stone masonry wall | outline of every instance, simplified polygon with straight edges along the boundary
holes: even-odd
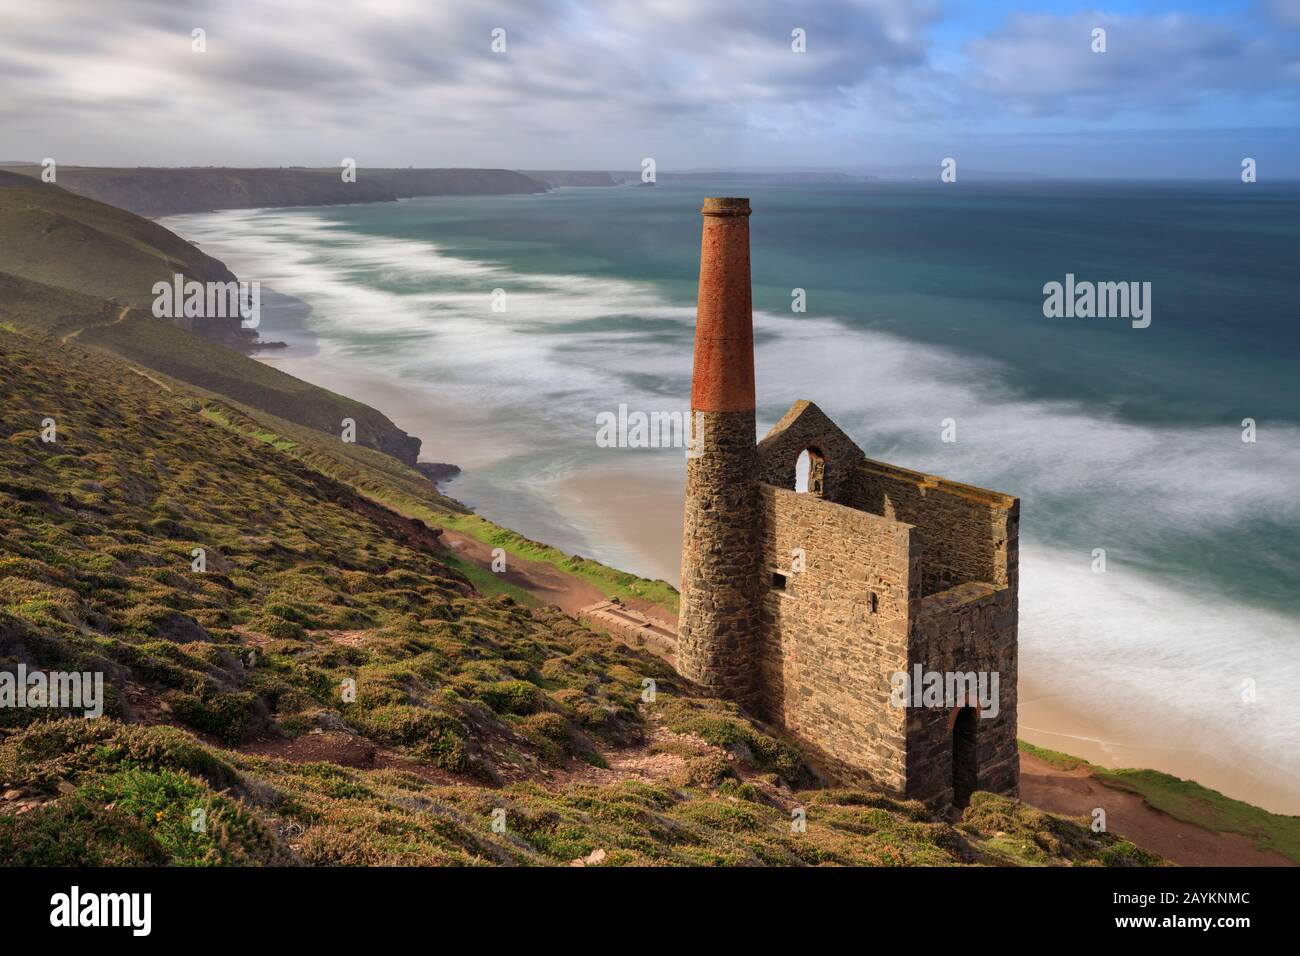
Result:
[[[934,594],[968,582],[984,582],[998,586],[1008,584],[1006,569],[1010,558],[1009,545],[1015,538],[1015,528],[1009,526],[1017,500],[1008,496],[867,459],[856,470],[842,499],[845,504],[913,525],[925,555],[920,591],[922,595]]]
[[[755,415],[753,411],[699,413],[692,416],[692,428],[702,415],[704,437],[694,436],[703,453],[688,460],[684,526],[681,599],[678,630],[678,668],[682,674],[704,686],[710,693],[750,705],[753,701],[756,660],[756,590],[759,580],[758,502],[755,479]]]
[[[993,717],[978,717],[975,721],[975,788],[1014,796],[1018,794],[1019,762],[1016,737],[1017,723],[1017,594],[1013,587],[995,588],[987,584],[969,583],[923,598],[917,605],[908,655],[908,674],[919,663],[924,671],[997,673],[999,678],[998,713]],[[953,796],[953,707],[932,708],[909,708],[907,716],[907,796],[937,807],[951,804]]]
[[[906,525],[761,482],[757,484],[763,569],[758,657],[758,701],[761,714],[783,727],[828,771],[842,780],[868,780],[901,794],[906,786],[905,711],[889,706],[890,676],[905,667],[908,654],[910,583],[919,559]],[[794,572],[792,550],[803,548],[806,570]],[[784,589],[774,586],[774,575],[784,573]]]
[[[852,489],[852,478],[864,457],[862,450],[812,403],[802,400],[796,403],[758,445],[758,479],[779,488],[792,490],[795,486],[796,463],[801,452],[807,449],[815,450],[823,457],[825,464],[824,499],[848,505],[847,495]]]

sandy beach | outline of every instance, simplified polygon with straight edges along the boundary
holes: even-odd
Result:
[[[627,548],[637,552],[642,575],[662,579],[676,587],[680,586],[680,564],[685,477],[684,462],[676,482],[666,481],[627,469],[580,473],[556,483],[555,488],[563,509],[591,533],[615,537]]]

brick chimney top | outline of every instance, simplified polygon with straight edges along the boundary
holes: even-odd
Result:
[[[701,211],[704,215],[723,216],[748,216],[751,212],[748,198],[709,197],[704,199],[704,204]]]
[[[705,198],[703,208],[703,229],[692,386],[692,409],[713,412],[754,411],[755,405],[753,338],[748,219],[750,211],[748,198]]]

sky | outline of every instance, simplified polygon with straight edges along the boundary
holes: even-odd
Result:
[[[648,156],[661,172],[673,170],[803,168],[863,172],[937,165],[951,156],[966,170],[1058,176],[1169,178],[1237,176],[1243,157],[1256,159],[1259,178],[1300,178],[1300,0],[1244,0],[1106,3],[910,0],[350,0],[0,0],[0,160],[54,160],[81,165],[331,165],[351,157],[363,166],[637,170]],[[1096,30],[1104,30],[1105,52],[1094,51]]]

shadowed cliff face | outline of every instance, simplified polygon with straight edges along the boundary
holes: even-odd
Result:
[[[66,190],[149,217],[223,209],[327,205],[391,201],[415,196],[523,194],[548,191],[547,184],[514,171],[489,169],[357,169],[355,182],[343,182],[341,169],[130,168],[59,167],[56,182]],[[40,167],[11,167],[17,173],[39,177]]]
[[[156,223],[112,206],[72,194],[59,186],[8,173],[0,181],[0,267],[6,273],[51,286],[83,293],[136,309],[150,310],[155,297],[152,286],[159,281],[172,282],[175,273],[200,282],[232,282],[237,277],[222,263]],[[241,331],[238,317],[197,320],[195,330],[214,340],[236,343],[254,336]]]
[[[181,274],[189,281],[229,283],[238,279],[224,264],[155,222],[26,176],[0,172],[0,319],[109,351],[145,367],[226,398],[338,437],[347,418],[355,423],[356,443],[387,453],[407,465],[415,464],[421,444],[375,409],[298,380],[240,353],[257,334],[241,327],[239,317],[186,319],[181,325],[153,316],[154,284]]]

